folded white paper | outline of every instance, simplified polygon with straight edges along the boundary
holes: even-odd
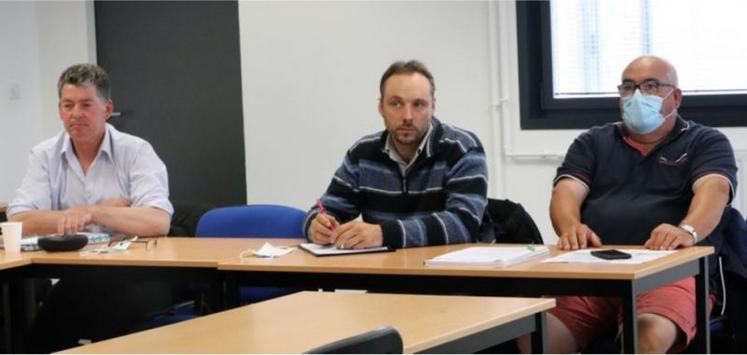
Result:
[[[295,250],[295,247],[290,247],[274,246],[267,242],[262,245],[262,247],[258,250],[249,249],[242,252],[241,255],[243,257],[251,255],[258,257],[270,258],[283,256]]]

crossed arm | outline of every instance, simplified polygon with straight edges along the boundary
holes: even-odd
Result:
[[[24,223],[23,233],[27,235],[34,234],[49,234],[53,233],[66,234],[73,234],[83,229],[86,225],[94,223],[102,225],[122,233],[143,236],[155,236],[167,234],[170,226],[170,217],[168,213],[158,208],[152,207],[131,207],[127,201],[120,198],[105,201],[100,204],[77,206],[62,211],[27,211],[12,215],[9,219],[13,221],[19,221]]]

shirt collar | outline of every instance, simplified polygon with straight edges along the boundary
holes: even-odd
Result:
[[[97,158],[103,154],[110,158],[112,157],[111,142],[112,140],[110,131],[114,128],[109,124],[107,122],[105,129],[105,133],[97,154]],[[64,137],[63,142],[62,148],[60,152],[61,156],[71,157],[75,155],[71,138],[67,132],[64,132],[63,137]]]
[[[397,151],[392,140],[391,134],[387,133],[386,142],[385,141],[384,152],[391,157],[396,161],[404,162],[404,160],[401,156]],[[428,129],[410,162],[406,163],[409,166],[414,162],[424,149],[429,140],[431,135],[434,128],[434,123],[432,119]],[[394,159],[396,157],[398,159]]]

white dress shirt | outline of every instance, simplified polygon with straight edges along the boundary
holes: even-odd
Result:
[[[136,207],[150,206],[166,211],[169,215],[173,214],[173,208],[169,200],[168,177],[166,167],[148,142],[138,137],[117,131],[113,126],[107,124],[105,135],[96,157],[85,175],[76,156],[69,135],[64,131],[32,148],[29,158],[28,170],[7,211],[8,216],[31,210],[63,210],[80,205],[91,205],[115,198],[122,198],[130,202],[131,206]],[[107,229],[91,226],[88,230],[99,231]]]

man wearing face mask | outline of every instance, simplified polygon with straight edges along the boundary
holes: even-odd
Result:
[[[624,70],[619,88],[622,121],[592,128],[578,137],[570,147],[555,179],[550,211],[554,228],[559,237],[558,248],[568,250],[612,244],[642,245],[649,249],[671,249],[692,246],[706,239],[716,228],[727,205],[732,199],[736,186],[736,166],[733,151],[727,138],[717,130],[684,119],[676,113],[683,99],[675,69],[667,60],[652,56],[642,56],[632,61]],[[637,296],[639,353],[664,353],[684,349],[696,332],[694,278],[688,278]],[[620,328],[620,300],[615,298],[593,297],[560,297],[548,318],[550,353],[576,352],[583,349],[597,336]]]

